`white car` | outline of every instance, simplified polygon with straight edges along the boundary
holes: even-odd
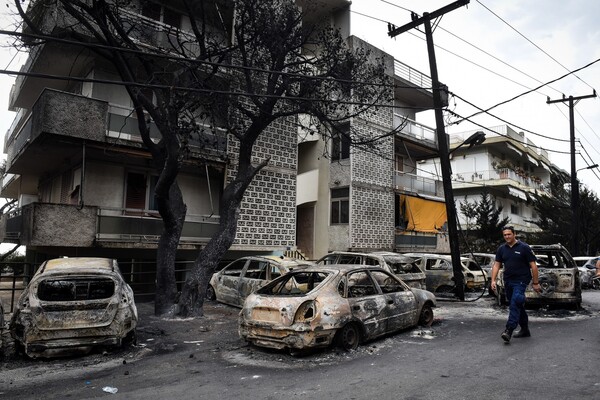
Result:
[[[419,265],[420,269],[424,271],[426,276],[426,289],[434,293],[446,293],[453,292],[455,288],[452,260],[450,255],[419,253],[403,253],[407,256],[412,257],[420,257]],[[461,257],[461,264],[463,275],[465,290],[479,290],[485,287],[487,280],[487,274],[479,268],[473,260],[465,257]]]

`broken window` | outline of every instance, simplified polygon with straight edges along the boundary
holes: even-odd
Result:
[[[268,262],[256,260],[251,260],[246,271],[244,275],[245,278],[253,279],[266,280],[267,278],[267,269],[269,265]]]
[[[112,297],[115,291],[115,282],[111,279],[106,278],[104,279],[50,279],[42,281],[38,287],[38,298],[43,301],[69,301],[92,300],[106,299]]]
[[[268,295],[291,296],[304,295],[310,292],[326,279],[329,274],[322,272],[296,272],[294,273],[290,273],[257,291],[256,293]]]
[[[241,273],[247,261],[246,259],[242,259],[234,262],[228,266],[223,270],[223,274],[229,276],[241,276]]]
[[[360,271],[358,272],[350,273],[347,278],[348,284],[348,297],[354,298],[375,295],[379,293],[373,282],[366,271]]]
[[[394,293],[399,292],[405,290],[401,283],[397,280],[391,275],[386,273],[383,271],[370,271],[372,277],[378,284],[383,294],[390,293]]]

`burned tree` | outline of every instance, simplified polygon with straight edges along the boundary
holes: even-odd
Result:
[[[394,133],[350,132],[339,126],[353,117],[376,111],[376,105],[391,105],[389,83],[380,60],[373,59],[363,47],[350,48],[339,32],[330,27],[307,22],[306,15],[311,11],[309,5],[301,11],[292,0],[180,1],[168,5],[171,12],[186,16],[186,30],[168,24],[169,15],[156,9],[157,2],[142,0],[104,1],[43,0],[31,1],[27,11],[22,9],[20,0],[14,3],[25,21],[26,44],[30,46],[60,40],[67,46],[78,46],[112,64],[131,99],[144,145],[152,155],[155,170],[159,175],[155,193],[164,230],[158,244],[156,314],[176,313],[182,316],[200,315],[208,279],[220,259],[234,242],[242,199],[252,181],[270,162],[269,154],[256,154],[255,146],[263,134],[277,122],[283,120],[310,127],[326,141],[343,136],[353,147],[376,152],[379,139]],[[226,155],[221,146],[225,138],[236,150],[230,160],[225,158],[233,172],[227,179],[220,201],[220,219],[218,231],[200,252],[176,305],[174,262],[186,212],[186,206],[176,178],[189,152],[189,142],[193,141],[208,154]],[[140,23],[140,15],[152,18],[158,13],[167,24],[152,26]],[[157,140],[150,135],[153,126],[159,132]],[[297,132],[291,129],[289,140],[296,141]]]

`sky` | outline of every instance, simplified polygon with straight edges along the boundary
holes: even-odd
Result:
[[[454,93],[462,98],[451,98],[450,107],[455,113],[467,117],[478,111],[463,100],[485,109],[518,96],[518,98],[495,108],[489,112],[507,121],[516,131],[525,131],[526,138],[549,151],[551,161],[570,173],[568,103],[546,104],[548,96],[553,100],[571,96],[576,97],[590,95],[600,87],[600,61],[562,79],[556,80],[571,71],[584,67],[600,58],[600,0],[471,0],[470,4],[444,14],[433,33],[439,79]],[[420,15],[438,10],[454,0],[352,0],[351,33],[358,36],[426,75],[430,75],[425,35],[415,29],[401,34],[392,39],[387,34],[387,22],[401,26],[411,21],[410,9]],[[581,142],[576,146],[585,158],[576,156],[577,169],[600,162],[600,97],[579,100],[574,108],[576,137]],[[15,78],[0,73],[0,132],[6,133],[15,115],[8,110],[8,95]],[[16,51],[9,46],[10,38],[0,34],[0,65],[2,69],[19,69],[24,57],[13,58]],[[579,170],[578,179],[592,189],[600,186],[600,168],[599,170]],[[12,6],[0,8],[0,29],[14,29],[15,20],[10,14]],[[472,117],[474,123],[488,127],[506,124],[486,113]],[[457,124],[448,125],[446,131],[450,134],[480,128],[467,120]],[[418,121],[435,128],[434,112],[422,112],[417,115]],[[526,95],[522,94],[553,80],[556,81]],[[450,117],[449,122],[457,122],[457,117]]]
[[[570,173],[569,136],[570,132],[568,103],[547,104],[548,96],[551,100],[592,95],[595,89],[600,89],[600,61],[562,79],[558,78],[600,59],[600,2],[596,0],[471,0],[469,4],[449,12],[442,17],[433,34],[439,80],[458,96],[450,99],[450,109],[465,118],[479,111],[469,104],[485,109],[514,98],[519,97],[489,111],[506,122],[486,114],[477,115],[472,118],[473,123],[466,121],[446,126],[446,131],[451,134],[486,127],[508,124],[518,132],[523,131],[527,139],[548,150],[550,161]],[[353,34],[365,40],[426,75],[430,75],[429,62],[424,32],[413,29],[391,39],[387,34],[387,22],[399,27],[411,22],[411,10],[421,16],[425,12],[431,13],[455,1],[452,0],[353,0],[351,27]],[[576,148],[586,159],[576,155],[576,168],[580,169],[600,162],[600,97],[579,100],[574,107],[575,125]],[[600,170],[582,170],[577,173],[579,180],[593,190],[600,184]],[[417,113],[417,120],[435,128],[434,112]],[[449,122],[457,122],[460,118],[450,117]],[[555,80],[535,91],[531,90]]]

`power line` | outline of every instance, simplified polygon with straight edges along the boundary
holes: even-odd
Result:
[[[502,18],[495,13],[489,8],[480,1],[476,0],[479,4],[500,20],[531,44],[543,53],[554,61],[560,66],[567,71],[571,70],[565,66],[544,50],[528,38],[523,34]],[[578,79],[585,84],[591,88],[594,89],[591,85],[584,81],[576,75],[573,75]]]
[[[449,92],[454,96],[465,102],[471,106],[477,109],[484,111],[488,115],[501,121],[505,123],[513,126],[528,133],[541,137],[552,140],[566,142],[570,142],[570,139],[564,139],[556,138],[545,135],[538,133],[532,131],[521,127],[515,124],[510,123],[510,122],[495,115],[485,111],[481,108],[463,98],[455,93]]]
[[[174,55],[156,52],[152,52],[116,46],[106,45],[98,43],[84,42],[45,35],[23,33],[12,31],[0,30],[0,35],[23,37],[83,47],[87,48],[114,51],[142,56],[160,58],[181,63],[206,65],[213,67],[229,68],[234,69],[273,74],[277,75],[307,79],[322,80],[361,85],[368,85],[378,87],[388,87],[396,89],[431,90],[434,88],[427,87],[382,83],[368,82],[336,78],[330,77],[306,75],[290,72],[270,70],[262,68],[231,64],[229,63],[225,64],[206,60],[192,59]]]
[[[576,73],[595,64],[596,63],[600,62],[600,58],[593,61],[575,70],[569,72],[561,76],[539,86],[535,88],[522,93],[509,99],[496,104],[486,109],[479,112],[473,114],[464,118],[466,119],[471,118],[480,114],[485,113],[493,109],[505,104],[513,101],[519,98],[538,90],[539,88],[543,87],[560,80],[568,76]],[[458,121],[456,124],[463,121]]]

